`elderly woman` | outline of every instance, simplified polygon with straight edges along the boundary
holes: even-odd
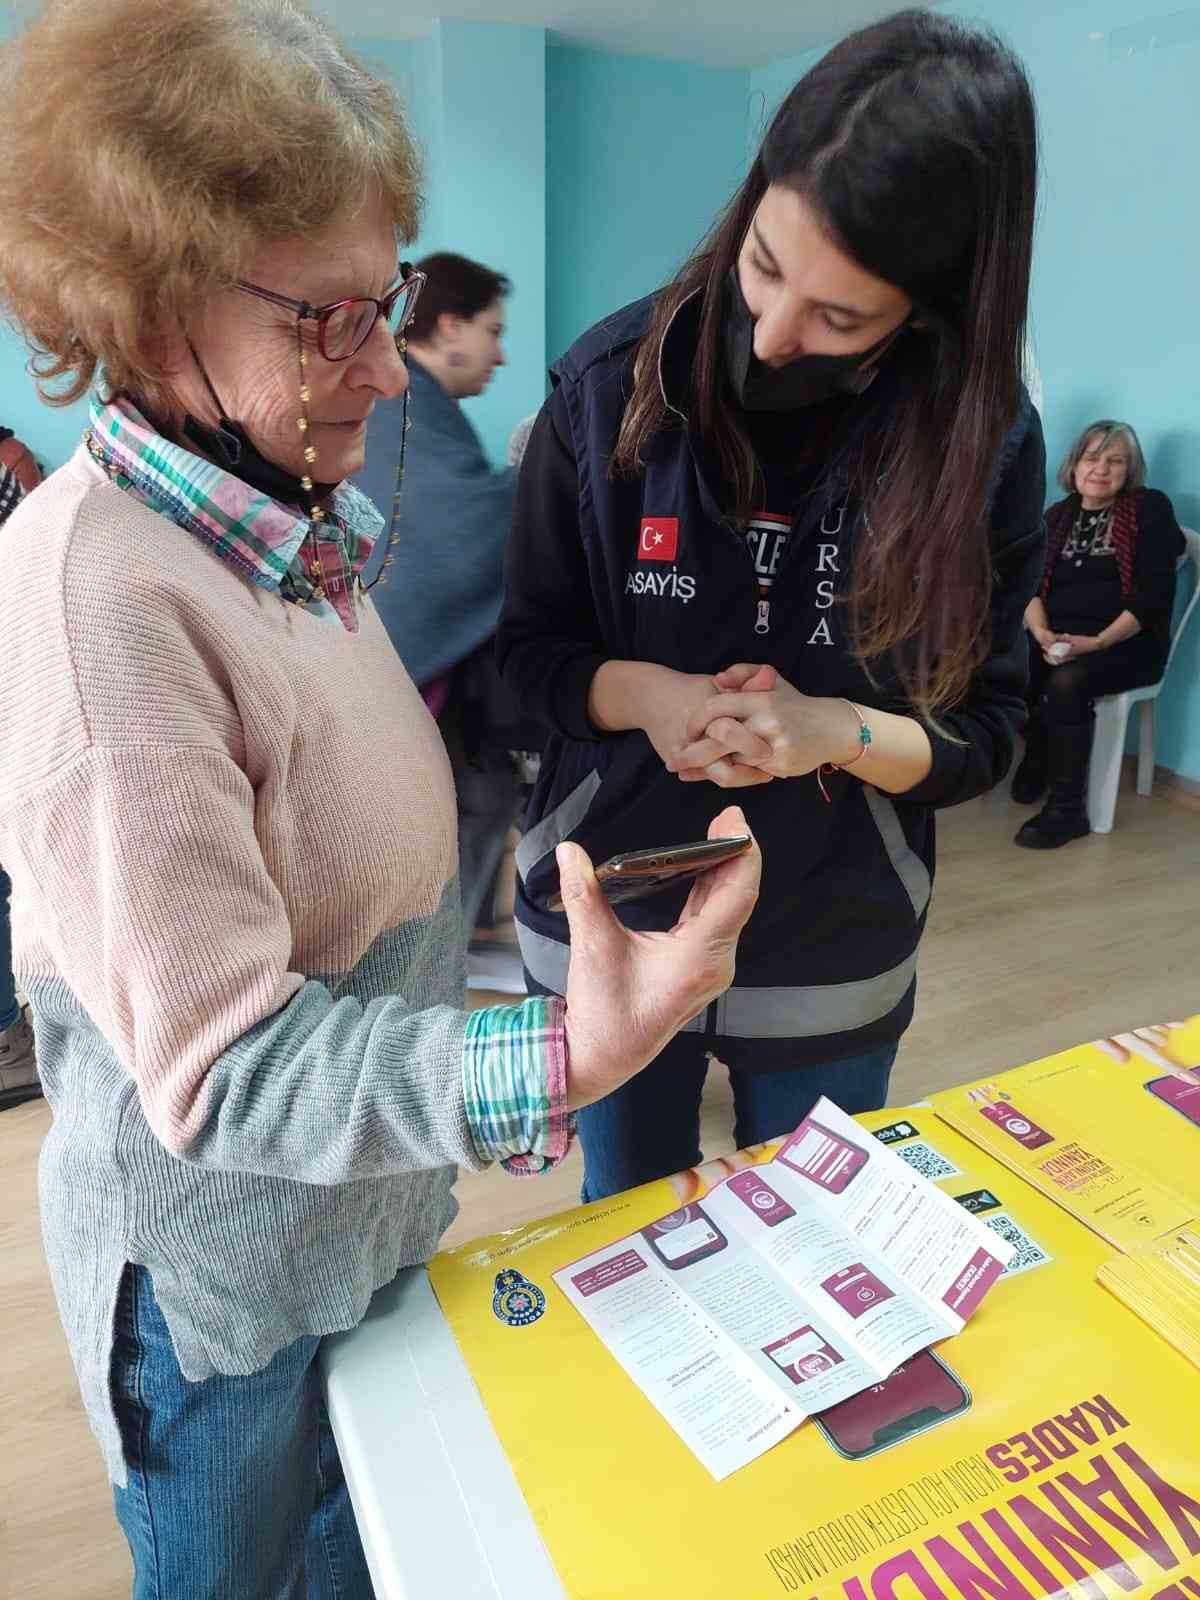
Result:
[[[371,1590],[318,1385],[321,1337],[359,1322],[375,1289],[431,1252],[453,1215],[454,1166],[541,1171],[567,1150],[572,1112],[625,1081],[726,985],[758,879],[754,852],[709,878],[672,934],[652,939],[619,928],[577,848],[560,859],[576,948],[567,998],[464,1014],[452,786],[438,733],[360,586],[380,519],[342,481],[361,466],[368,414],[408,383],[398,346],[421,283],[396,254],[415,229],[418,173],[395,101],[290,0],[63,0],[15,42],[0,114],[10,191],[0,215],[0,295],[38,350],[40,376],[74,397],[100,382],[83,445],[11,518],[0,610],[7,665],[0,693],[0,853],[18,895],[17,970],[31,999],[53,1126],[42,1153],[41,1188],[47,1255],[86,1405],[110,1471],[141,1597],[368,1596]],[[713,828],[743,827],[731,810]]]
[[[1030,653],[1029,718],[1026,754],[1013,779],[1013,799],[1033,805],[1049,786],[1046,806],[1017,832],[1015,843],[1030,849],[1055,849],[1089,832],[1085,792],[1097,697],[1156,682],[1165,668],[1177,562],[1184,549],[1183,537],[1167,495],[1145,487],[1145,462],[1137,436],[1129,424],[1107,419],[1091,423],[1078,434],[1059,470],[1058,481],[1068,496],[1047,510],[1047,559],[1040,591],[1025,611]]]

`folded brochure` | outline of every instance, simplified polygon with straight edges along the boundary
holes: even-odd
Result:
[[[704,1197],[555,1272],[555,1281],[643,1393],[715,1478],[722,1479],[766,1451],[807,1418],[878,1384],[913,1354],[960,1331],[1008,1264],[1015,1248],[823,1098],[768,1164],[735,1172]]]
[[[1138,1250],[1191,1225],[1200,1215],[1200,1090],[1194,1073],[1162,1059],[1158,1068],[1136,1051],[1123,1051],[1123,1060],[1101,1043],[1079,1046],[999,1075],[939,1092],[931,1097],[936,1114],[1051,1198],[1119,1250]]]

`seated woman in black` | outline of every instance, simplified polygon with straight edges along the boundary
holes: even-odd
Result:
[[[1057,480],[1068,496],[1047,510],[1047,562],[1040,591],[1024,613],[1030,648],[1029,723],[1026,755],[1013,781],[1013,799],[1032,805],[1050,788],[1044,809],[1020,829],[1014,842],[1026,848],[1053,849],[1089,832],[1085,792],[1097,697],[1157,682],[1165,668],[1177,562],[1185,546],[1169,497],[1144,486],[1145,459],[1133,428],[1119,421],[1099,420],[1081,431],[1062,465]]]

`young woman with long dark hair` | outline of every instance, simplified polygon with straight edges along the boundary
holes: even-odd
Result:
[[[711,1054],[731,1067],[739,1145],[791,1128],[823,1091],[853,1112],[883,1103],[899,1039],[913,1015],[916,961],[934,870],[934,809],[976,796],[1004,777],[1024,713],[1023,611],[1041,576],[1044,446],[1021,379],[1036,185],[1036,129],[1031,93],[1020,63],[995,39],[934,13],[909,11],[845,38],[790,91],[745,181],[705,242],[664,290],[593,328],[553,369],[554,388],[531,437],[519,490],[499,646],[512,686],[553,728],[520,853],[519,934],[531,988],[562,993],[569,956],[563,919],[547,910],[558,838],[579,839],[597,861],[616,851],[702,837],[721,788],[739,787],[765,857],[763,892],[742,944],[734,988],[672,1041],[652,1069],[581,1116],[588,1199],[695,1163],[702,1082]],[[623,920],[644,930],[671,927],[678,899],[664,896],[623,906]]]

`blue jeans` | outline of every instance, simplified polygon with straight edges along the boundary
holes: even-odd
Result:
[[[20,1008],[17,998],[13,971],[9,904],[11,893],[11,883],[7,874],[0,868],[0,1031],[6,1029],[18,1020]]]
[[[699,1129],[700,1105],[710,1046],[701,1034],[681,1034],[671,1041],[651,1065],[612,1094],[579,1112],[577,1127],[586,1162],[582,1198],[586,1203],[693,1166],[700,1160]],[[730,1069],[735,1112],[734,1140],[738,1149],[791,1132],[823,1094],[850,1114],[877,1108],[886,1103],[889,1075],[899,1047],[893,1043],[864,1055],[794,1068],[760,1072]]]
[[[133,1600],[372,1600],[373,1592],[338,1455],[321,1394],[317,1361],[320,1338],[304,1336],[280,1351],[264,1369],[245,1377],[215,1376],[195,1384],[183,1378],[147,1270],[126,1266],[116,1309],[111,1388],[128,1470],[128,1486],[113,1490],[117,1515],[130,1546],[134,1567]]]

